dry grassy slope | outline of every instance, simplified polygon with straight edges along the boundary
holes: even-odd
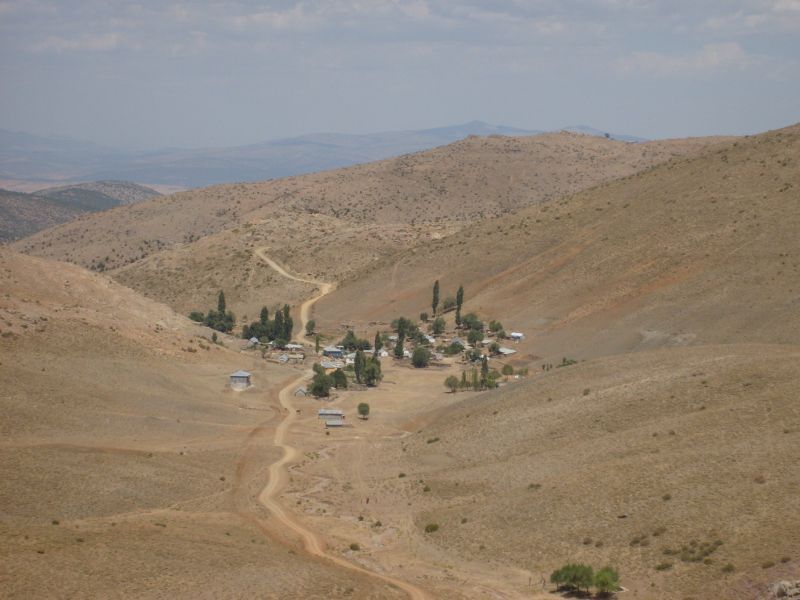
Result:
[[[208,334],[171,310],[105,278],[71,265],[25,256],[0,248],[0,439],[0,584],[4,597],[219,597],[260,596],[329,598],[354,587],[356,598],[382,597],[383,590],[372,582],[311,561],[262,533],[252,515],[270,520],[257,510],[255,497],[265,482],[262,466],[278,456],[267,438],[250,432],[274,415],[266,391],[287,377],[279,368],[252,364],[237,353],[204,343],[196,334]],[[227,373],[243,366],[255,372],[256,389],[238,395],[226,389]]]
[[[357,224],[419,223],[436,224],[467,221],[484,216],[495,215],[586,188],[597,183],[630,174],[674,156],[686,154],[714,141],[710,139],[662,141],[630,144],[567,132],[520,138],[472,138],[434,150],[340,170],[259,183],[222,185],[202,190],[188,191],[91,216],[25,239],[14,246],[22,252],[70,261],[87,266],[103,261],[108,269],[121,267],[170,246],[191,241],[250,221],[317,212]]]
[[[423,244],[391,259],[375,263],[366,275],[344,284],[318,304],[318,320],[328,327],[350,317],[387,320],[399,314],[415,316],[429,307],[431,281],[440,278],[443,298],[463,282],[468,300],[465,309],[501,319],[509,330],[520,329],[531,335],[519,350],[557,359],[564,355],[593,356],[663,345],[748,341],[800,343],[800,322],[795,318],[800,305],[800,125],[708,148],[695,157],[679,158],[618,181],[498,219],[480,222],[447,238]]]
[[[401,494],[413,488],[418,527],[437,522],[441,529],[428,540],[463,558],[546,573],[571,560],[619,567],[624,585],[636,596],[657,599],[688,598],[752,598],[772,580],[800,578],[800,530],[796,527],[797,499],[800,492],[800,412],[798,408],[800,349],[796,346],[732,345],[658,350],[604,358],[552,371],[502,389],[466,398],[389,452],[370,475],[383,478]],[[712,563],[688,562],[663,550],[691,547],[693,539],[697,545],[718,540],[724,543],[710,556]],[[732,575],[721,572],[729,561],[736,567]],[[667,571],[654,568],[662,562],[674,563]],[[405,480],[396,479],[398,470],[409,474]],[[432,489],[422,494],[420,479]],[[644,545],[633,542],[644,535]]]
[[[112,273],[115,279],[147,296],[163,301],[182,313],[215,307],[219,289],[225,290],[227,303],[234,308],[238,317],[254,318],[263,305],[274,308],[285,303],[296,305],[311,294],[312,286],[298,283],[280,276],[254,254],[257,249],[266,247],[269,257],[285,265],[294,273],[307,274],[310,278],[336,280],[351,277],[372,262],[390,254],[397,248],[416,245],[425,234],[423,228],[407,225],[355,224],[324,215],[303,213],[258,220],[208,236],[188,245],[182,245],[157,253]]]

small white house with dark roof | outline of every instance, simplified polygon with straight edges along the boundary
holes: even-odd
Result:
[[[231,389],[239,391],[245,390],[251,386],[251,374],[243,370],[239,370],[229,376]]]

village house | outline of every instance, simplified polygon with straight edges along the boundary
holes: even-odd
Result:
[[[327,346],[322,350],[322,355],[331,358],[338,359],[342,359],[344,356],[344,351],[341,347],[335,346]]]

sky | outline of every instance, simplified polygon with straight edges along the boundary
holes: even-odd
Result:
[[[0,0],[0,128],[46,135],[60,135],[120,147],[143,148],[231,146],[314,132],[362,133],[443,126],[474,120],[538,130],[585,124],[607,131],[650,138],[753,133],[800,122],[800,0],[387,0],[219,1],[213,2]]]

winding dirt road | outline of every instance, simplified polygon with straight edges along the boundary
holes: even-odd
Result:
[[[298,458],[298,450],[286,442],[288,430],[297,417],[292,401],[293,390],[309,378],[312,372],[309,370],[279,391],[279,402],[284,411],[284,418],[275,430],[274,445],[283,449],[284,453],[280,459],[269,466],[269,476],[268,483],[259,495],[259,502],[272,513],[282,525],[299,535],[307,552],[314,556],[326,559],[343,568],[379,579],[405,591],[412,600],[427,600],[428,596],[423,590],[405,581],[381,574],[353,564],[342,558],[326,551],[324,542],[318,534],[305,526],[279,502],[279,495],[286,483],[288,477],[287,466]],[[268,247],[256,249],[255,254],[282,276],[300,282],[317,285],[320,292],[300,306],[300,327],[303,332],[309,319],[311,309],[317,301],[335,289],[335,284],[300,278],[289,273],[265,253]]]

